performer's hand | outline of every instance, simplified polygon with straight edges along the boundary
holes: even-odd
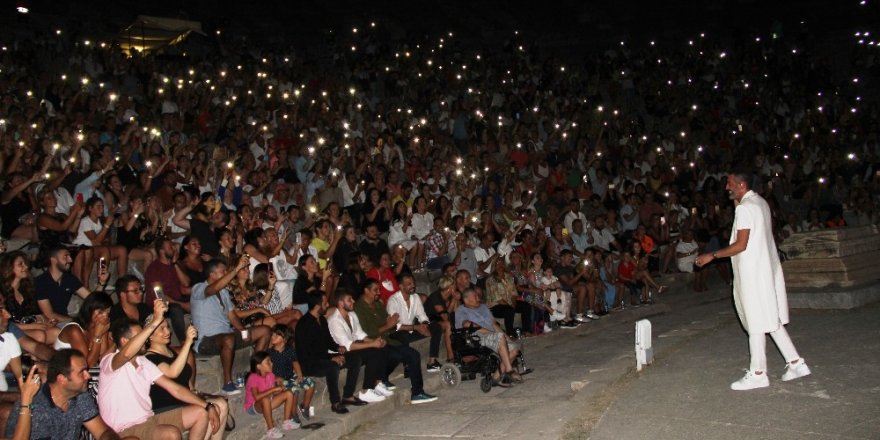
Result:
[[[699,255],[695,260],[695,265],[698,267],[702,267],[707,264],[711,262],[714,258],[712,254],[710,253],[706,253]]]

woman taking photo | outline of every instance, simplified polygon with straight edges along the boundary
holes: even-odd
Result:
[[[265,264],[261,263],[255,267],[252,279],[253,286],[256,291],[256,297],[260,304],[266,307],[275,321],[292,329],[296,323],[302,316],[301,311],[290,308],[285,308],[282,303],[280,294],[277,290],[277,278],[271,264]]]
[[[37,235],[40,242],[41,249],[48,249],[56,245],[62,245],[69,250],[74,261],[72,271],[74,275],[79,276],[82,272],[84,261],[87,257],[92,258],[90,249],[82,249],[72,244],[71,238],[77,233],[85,206],[82,202],[77,202],[71,206],[69,215],[65,216],[64,214],[57,212],[57,198],[53,191],[47,189],[40,192],[38,196],[41,212],[37,217],[36,223],[37,229]]]
[[[130,260],[141,261],[145,270],[157,258],[152,245],[159,233],[161,222],[160,210],[157,199],[153,197],[148,197],[146,204],[142,198],[132,198],[129,202],[129,210],[120,214],[120,226],[117,233],[117,243],[127,249]]]
[[[110,227],[115,219],[111,216],[101,219],[104,209],[104,203],[101,198],[93,196],[86,203],[86,214],[81,218],[76,239],[72,244],[91,248],[93,252],[93,258],[85,257],[80,281],[87,284],[91,276],[94,258],[98,258],[99,262],[103,261],[105,265],[109,265],[110,260],[116,261],[117,276],[121,276],[127,273],[128,259],[128,252],[125,247],[111,244],[108,238]]]
[[[195,390],[195,359],[191,351],[192,345],[197,336],[197,330],[192,325],[187,328],[186,335],[182,345],[177,351],[170,347],[171,330],[166,319],[157,328],[151,335],[146,345],[147,351],[145,355],[147,359],[154,363],[164,375],[180,385],[191,390]],[[157,414],[188,405],[177,399],[161,387],[154,384],[150,388],[150,398],[153,410]],[[224,429],[228,413],[228,404],[225,398],[212,398],[206,400],[214,405],[218,411],[220,422],[220,430]],[[153,320],[152,314],[145,319],[145,325]]]
[[[302,313],[308,313],[308,303],[309,295],[329,295],[329,292],[324,292],[323,277],[318,267],[317,261],[311,254],[307,254],[300,257],[298,266],[300,272],[294,285],[293,292],[293,305]]]

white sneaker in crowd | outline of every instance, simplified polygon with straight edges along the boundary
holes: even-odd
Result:
[[[393,395],[394,393],[393,391],[388,388],[382,383],[381,382],[375,386],[374,391],[379,394],[385,397],[389,397]]]
[[[796,363],[786,363],[785,371],[781,377],[781,381],[789,381],[812,374],[809,368],[805,362],[802,358],[796,361]]]
[[[373,389],[363,390],[358,396],[358,397],[365,402],[372,403],[384,401],[386,397],[380,394]]]
[[[753,370],[748,370],[744,377],[733,383],[730,386],[732,390],[748,390],[767,387],[769,386],[769,380],[766,373],[756,374]]]

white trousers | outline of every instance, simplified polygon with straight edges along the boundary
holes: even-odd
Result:
[[[766,345],[766,333],[749,334],[749,344],[751,360],[750,370],[753,371],[767,372]],[[777,330],[769,333],[780,352],[787,363],[800,359],[791,339],[784,326],[781,324]]]

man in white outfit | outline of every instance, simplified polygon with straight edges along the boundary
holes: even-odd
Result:
[[[717,258],[731,257],[734,279],[733,293],[737,312],[743,326],[749,335],[751,363],[750,368],[744,377],[730,385],[732,390],[747,390],[769,386],[766,356],[766,333],[770,334],[787,363],[786,370],[780,379],[787,381],[809,375],[810,371],[805,362],[798,354],[784,326],[789,322],[787,297],[782,270],[772,233],[770,209],[766,201],[751,189],[754,176],[747,173],[730,173],[728,177],[726,188],[736,206],[734,223],[729,246],[708,254],[699,255],[695,262],[700,267]]]

